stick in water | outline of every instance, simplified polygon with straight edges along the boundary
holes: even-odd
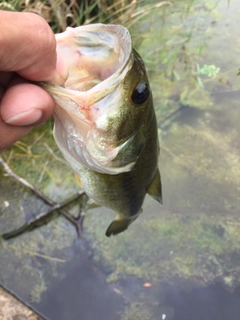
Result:
[[[81,197],[85,194],[83,190],[81,190],[76,194],[71,197],[60,203],[57,203],[53,201],[36,188],[26,180],[14,173],[5,161],[0,157],[0,163],[3,167],[7,174],[31,190],[48,205],[51,206],[47,211],[42,212],[27,222],[19,228],[7,233],[6,233],[1,236],[5,239],[9,239],[19,235],[27,231],[32,230],[38,226],[42,225],[46,220],[54,211],[59,210],[61,214],[73,224],[76,228],[79,237],[81,237],[82,229],[83,217],[80,212],[79,216],[77,219],[71,216],[68,212],[64,210],[60,210],[61,209],[70,203]]]

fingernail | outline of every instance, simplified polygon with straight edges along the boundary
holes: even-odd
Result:
[[[30,110],[19,114],[10,118],[6,120],[3,120],[8,124],[22,126],[31,125],[35,124],[37,121],[41,119],[42,115],[42,110],[35,108],[34,108]]]
[[[62,85],[64,84],[68,77],[68,73],[69,73],[67,64],[66,64],[64,60],[60,54],[57,54],[56,70],[57,70],[55,77],[53,80],[55,84]]]

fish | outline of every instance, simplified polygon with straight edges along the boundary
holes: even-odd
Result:
[[[160,151],[157,124],[152,95],[148,78],[142,58],[132,46],[131,36],[127,28],[121,25],[105,24],[98,23],[73,28],[69,27],[62,33],[56,34],[57,51],[64,59],[69,71],[68,77],[64,85],[60,86],[49,83],[44,83],[44,89],[50,93],[56,104],[54,114],[54,127],[53,134],[56,142],[63,155],[75,173],[81,186],[93,204],[111,209],[117,213],[116,219],[111,222],[105,233],[107,237],[121,233],[137,218],[142,211],[142,205],[147,194],[162,204],[162,189],[160,172],[158,166],[158,160]]]

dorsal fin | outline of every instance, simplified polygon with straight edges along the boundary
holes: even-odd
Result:
[[[148,194],[156,200],[162,204],[162,194],[161,179],[159,169],[157,169],[157,171],[147,191]]]

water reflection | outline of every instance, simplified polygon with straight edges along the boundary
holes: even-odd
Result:
[[[208,320],[224,320],[228,319],[235,320],[239,319],[240,307],[239,302],[240,292],[240,288],[236,288],[235,293],[228,292],[221,284],[217,284],[206,288],[196,288],[192,290],[186,291],[179,291],[175,288],[170,286],[167,287],[165,293],[166,291],[165,301],[172,306],[174,312],[174,316],[169,318],[168,315],[166,319],[179,320],[203,320],[201,319]]]
[[[42,310],[42,314],[49,319],[54,319],[63,320],[68,319],[75,320],[104,319],[108,320],[113,319],[120,320],[122,311],[124,307],[124,300],[122,295],[112,286],[107,285],[105,279],[105,274],[96,267],[92,263],[86,254],[86,249],[83,245],[82,240],[77,240],[74,245],[74,258],[65,265],[65,270],[66,276],[62,279],[56,279],[52,284],[50,289],[44,293],[40,304],[35,305],[37,310]]]

